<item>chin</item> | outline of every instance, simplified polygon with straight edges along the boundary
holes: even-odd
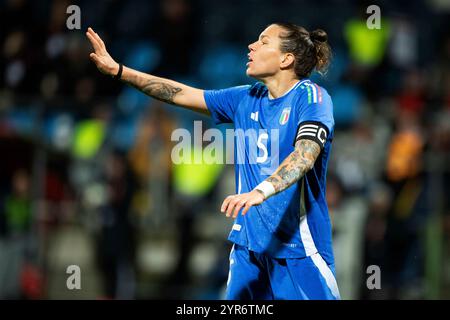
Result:
[[[256,74],[253,72],[252,71],[249,67],[248,69],[247,67],[246,74],[248,77],[256,78]]]

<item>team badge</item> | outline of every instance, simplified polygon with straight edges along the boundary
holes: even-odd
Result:
[[[288,108],[284,108],[281,114],[279,121],[280,125],[282,125],[286,124],[289,118],[290,113],[291,109],[289,106]]]

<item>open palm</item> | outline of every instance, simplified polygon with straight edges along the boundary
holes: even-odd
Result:
[[[90,58],[96,65],[100,72],[109,75],[115,75],[118,70],[118,63],[114,61],[114,60],[107,51],[104,43],[97,33],[95,33],[93,29],[89,27],[86,33],[87,37],[91,43],[95,52],[90,53]]]

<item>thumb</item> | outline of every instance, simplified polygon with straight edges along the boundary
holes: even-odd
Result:
[[[97,64],[100,63],[100,60],[98,56],[94,53],[90,53],[90,58],[93,62]]]

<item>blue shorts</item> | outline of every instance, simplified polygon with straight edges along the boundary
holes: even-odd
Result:
[[[235,244],[231,250],[230,257],[230,269],[227,284],[226,299],[231,300],[269,300],[278,299],[291,300],[335,300],[340,299],[339,291],[337,285],[335,277],[334,265],[328,265],[318,253],[312,255],[308,257],[295,259],[276,259],[263,254],[250,251],[245,247]]]

